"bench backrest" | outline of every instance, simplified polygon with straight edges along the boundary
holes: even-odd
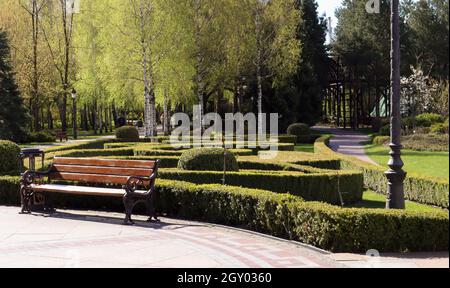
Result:
[[[123,160],[107,159],[85,158],[63,158],[55,157],[53,163],[52,169],[48,179],[54,180],[73,181],[87,183],[126,184],[129,176],[149,177],[154,173],[156,173],[158,168],[158,161]]]

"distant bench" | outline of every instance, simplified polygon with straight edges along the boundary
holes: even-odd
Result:
[[[59,139],[60,142],[64,142],[62,141],[64,140],[68,141],[68,136],[66,132],[62,131],[57,131],[56,134],[56,139]]]
[[[140,202],[146,202],[148,210],[149,222],[153,219],[157,220],[155,208],[155,194],[154,190],[157,174],[159,161],[145,161],[125,160],[103,159],[81,158],[63,158],[55,157],[53,163],[47,172],[26,171],[23,175],[21,181],[21,188],[20,193],[22,201],[22,213],[30,213],[29,203],[31,198],[36,194],[58,193],[78,195],[101,196],[106,196],[122,198],[125,208],[125,217],[124,224],[129,225],[135,224],[131,218],[132,211],[136,204]],[[107,188],[99,188],[84,186],[58,185],[50,183],[51,180],[62,181],[77,182],[81,185],[86,184],[116,184],[123,185],[123,189]],[[45,179],[49,180],[49,184],[39,183]]]

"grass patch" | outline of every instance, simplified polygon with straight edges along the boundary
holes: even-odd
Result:
[[[385,209],[386,205],[386,196],[383,195],[370,190],[364,192],[362,201],[358,203],[349,206],[347,207],[358,208],[382,209]],[[406,201],[406,211],[417,212],[434,212],[441,213],[447,211],[440,208],[414,202],[410,201]]]
[[[299,144],[295,146],[295,151],[298,152],[310,153],[314,153],[314,144]]]
[[[449,152],[436,152],[424,151],[402,150],[402,158],[405,164],[404,170],[409,173],[434,177],[449,179]],[[381,145],[366,145],[366,154],[377,163],[386,168],[389,158],[389,148]]]

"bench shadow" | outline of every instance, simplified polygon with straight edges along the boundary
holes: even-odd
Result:
[[[134,215],[133,220],[136,223],[133,225],[123,225],[123,217],[118,215],[116,216],[111,215],[111,216],[104,215],[82,214],[88,211],[81,211],[83,210],[71,212],[62,211],[58,211],[50,213],[46,212],[33,212],[28,216],[51,218],[57,219],[61,219],[73,221],[78,221],[99,223],[103,224],[116,225],[127,227],[133,227],[153,229],[157,230],[162,229],[166,229],[170,226],[170,230],[175,230],[182,229],[188,227],[205,227],[209,225],[198,223],[189,224],[183,223],[175,223],[165,222],[168,218],[158,221],[153,221],[149,222],[143,219],[147,217],[140,215]],[[117,213],[113,212],[101,211],[101,213]],[[179,220],[174,218],[173,218],[174,221]]]

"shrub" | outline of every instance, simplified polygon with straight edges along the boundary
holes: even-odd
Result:
[[[424,114],[418,115],[416,118],[416,122],[417,126],[422,127],[431,127],[433,124],[445,122],[442,116],[438,114],[430,113],[426,113]]]
[[[27,142],[32,143],[32,142],[39,143],[55,142],[56,141],[56,137],[50,133],[45,131],[41,131],[39,132],[33,132],[29,134],[27,138]]]
[[[287,165],[285,164],[295,165],[310,166],[316,168],[332,170],[340,170],[340,160],[338,159],[327,157],[318,157],[312,153],[290,152],[282,152],[282,151],[278,153],[277,158],[265,160],[260,158],[260,156],[247,156],[238,158],[239,167],[243,169],[258,170],[281,170],[276,168],[274,169],[268,169],[265,167],[279,167],[279,165]]]
[[[119,128],[117,128],[115,133],[117,139],[124,140],[132,142],[133,141],[139,141],[139,133],[137,128],[132,126],[124,126]]]
[[[19,173],[20,167],[20,159],[19,157],[21,149],[18,145],[10,141],[0,140],[0,175],[14,175]]]
[[[346,203],[353,203],[361,201],[363,192],[363,178],[362,173],[349,171],[331,171],[307,174],[299,172],[283,171],[266,171],[246,170],[239,172],[231,172],[227,173],[225,181],[228,185],[267,190],[279,193],[286,193],[299,196],[308,201],[320,201],[335,204],[340,204],[339,191],[338,186]],[[222,183],[223,179],[223,173],[216,171],[185,171],[177,169],[161,169],[159,172],[159,178],[190,182],[198,184],[215,184]]]
[[[449,139],[448,135],[430,134],[416,134],[402,137],[402,144],[405,149],[413,150],[418,151],[433,151],[444,152],[449,151]]]
[[[53,159],[53,157],[72,157],[76,158],[91,157],[99,157],[122,156],[133,156],[134,152],[132,148],[120,148],[116,149],[94,149],[68,150],[55,152],[47,154],[46,159]]]
[[[373,249],[386,252],[443,251],[448,249],[449,229],[448,213],[426,213],[377,209],[357,209],[342,208],[322,203],[304,201],[298,197],[285,194],[276,194],[268,191],[218,185],[197,185],[190,183],[166,180],[157,180],[156,189],[156,208],[159,213],[181,218],[242,227],[286,239],[298,241],[335,252],[349,252],[358,253]],[[67,195],[51,195],[54,204],[58,207],[85,209],[99,209],[100,207],[115,211],[123,211],[123,206],[117,198]],[[19,205],[19,177],[0,177],[0,205]]]
[[[388,124],[389,125],[385,125],[380,129],[379,134],[381,136],[390,136],[390,125]]]
[[[291,125],[290,125],[287,130],[287,134],[296,136],[297,138],[297,143],[307,143],[311,141],[311,131],[310,127],[306,124],[302,123],[296,123]]]
[[[285,143],[296,144],[297,141],[297,137],[294,135],[279,135],[278,138],[279,143]]]
[[[414,128],[417,126],[417,122],[415,117],[406,117],[401,119],[402,130],[407,134],[411,134],[412,133]]]
[[[178,165],[178,168],[182,170],[201,171],[222,171],[224,168],[224,162],[227,171],[239,171],[239,167],[236,158],[232,152],[226,151],[221,148],[199,148],[195,149],[191,149],[183,153],[180,158]]]
[[[444,123],[438,123],[431,126],[431,128],[430,132],[433,134],[449,134],[449,126],[448,122]]]
[[[449,209],[449,181],[446,179],[440,179],[429,177],[408,174],[404,183],[405,195],[406,199],[417,202],[436,206]],[[385,174],[385,169],[362,161],[356,158],[336,153],[327,146],[331,137],[330,135],[326,137],[323,137],[316,142],[315,147],[316,152],[324,155],[333,156],[341,160],[341,165],[342,169],[363,171],[364,179],[364,184],[369,188],[381,194],[385,194],[387,190],[387,182]]]
[[[390,142],[390,136],[377,136],[372,140],[373,144],[378,145],[384,145]]]

